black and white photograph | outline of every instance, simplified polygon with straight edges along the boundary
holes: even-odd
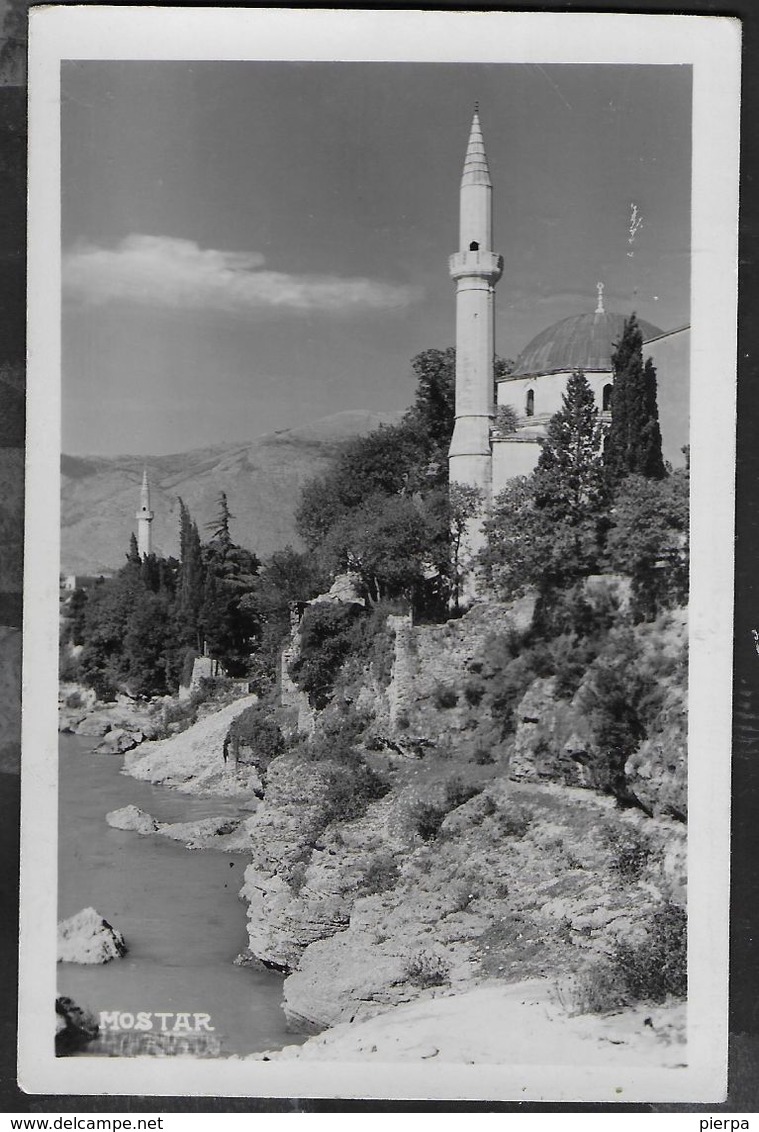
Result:
[[[115,9],[36,10],[30,34],[30,305],[25,644],[23,729],[20,1083],[32,1091],[563,1101],[720,1101],[726,1092],[731,651],[740,28],[736,21],[702,17],[489,13]]]

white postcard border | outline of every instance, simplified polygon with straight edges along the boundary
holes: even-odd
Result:
[[[726,1069],[734,475],[740,22],[726,17],[603,14],[58,7],[32,10],[30,29],[30,178],[28,409],[22,802],[22,880],[19,1037],[19,1084],[29,1092],[170,1095],[590,1101],[718,1101],[725,1095]],[[55,1059],[52,1044],[55,954],[57,819],[57,654],[60,458],[60,64],[61,59],[300,59],[475,62],[678,63],[693,65],[692,385],[691,400],[692,549],[690,693],[689,994],[687,1069],[610,1071],[577,1066],[365,1065],[332,1063],[86,1058]]]

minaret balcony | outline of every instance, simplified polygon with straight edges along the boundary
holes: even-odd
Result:
[[[477,249],[457,252],[449,257],[449,273],[453,281],[468,277],[485,279],[493,286],[500,278],[503,271],[503,256],[488,250]]]

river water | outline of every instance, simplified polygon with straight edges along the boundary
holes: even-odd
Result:
[[[240,801],[189,796],[167,787],[154,786],[121,774],[122,757],[90,754],[91,739],[63,734],[60,745],[59,810],[59,918],[66,918],[91,905],[123,934],[129,950],[126,956],[103,965],[58,964],[58,991],[94,1013],[115,1012],[126,1017],[86,1049],[89,1055],[114,1055],[191,1053],[197,1056],[225,1056],[255,1052],[304,1040],[287,1031],[282,1010],[282,979],[277,973],[233,966],[233,960],[247,945],[245,905],[238,897],[246,861],[245,855],[214,850],[186,850],[180,842],[113,829],[105,822],[105,813],[133,803],[160,821],[189,821],[218,815],[241,816]],[[150,1032],[122,1027],[140,1012],[152,1014]],[[178,1014],[208,1014],[211,1020],[177,1019]],[[154,1016],[160,1012],[173,1016],[163,1020]]]

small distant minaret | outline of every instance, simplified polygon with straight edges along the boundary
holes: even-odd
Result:
[[[460,186],[460,228],[459,251],[449,258],[449,272],[456,285],[456,341],[455,424],[449,452],[449,482],[476,486],[482,491],[485,505],[491,501],[492,465],[490,432],[494,414],[494,290],[503,270],[503,257],[492,250],[492,186],[476,103]],[[470,550],[474,550],[479,539],[475,525],[469,535]]]
[[[140,506],[135,515],[138,523],[137,538],[138,552],[141,559],[151,554],[151,524],[155,515],[150,506],[150,492],[146,468],[144,469],[140,497]]]

